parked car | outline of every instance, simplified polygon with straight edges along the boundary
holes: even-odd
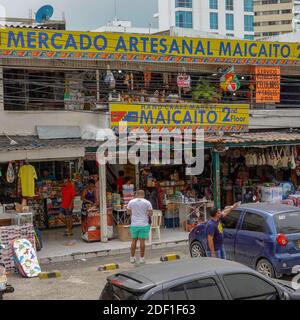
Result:
[[[100,296],[99,300],[240,300],[300,300],[300,293],[290,287],[265,276],[246,266],[232,261],[213,258],[193,258],[186,260],[180,260],[141,267],[134,270],[118,273],[107,278],[107,282]]]
[[[222,219],[225,250],[228,259],[239,262],[250,267],[267,276],[274,278],[279,278],[284,274],[291,274],[293,267],[300,265],[300,210],[292,206],[261,203],[244,204],[232,211],[229,215]],[[207,249],[206,230],[206,222],[194,228],[189,235],[189,240],[190,252],[192,257],[202,257],[206,256]]]

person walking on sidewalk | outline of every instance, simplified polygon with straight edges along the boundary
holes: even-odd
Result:
[[[208,257],[213,257],[222,259],[226,259],[226,254],[223,241],[223,228],[221,220],[229,214],[232,210],[236,209],[239,205],[239,203],[237,203],[232,206],[226,208],[222,211],[218,208],[213,208],[210,213],[211,218],[208,222],[206,227],[207,245],[208,249],[207,254]]]
[[[131,247],[131,253],[130,262],[135,264],[136,260],[135,255],[137,243],[138,239],[140,242],[140,263],[142,264],[146,262],[144,257],[145,253],[145,242],[148,237],[149,239],[150,226],[149,221],[149,217],[151,217],[153,213],[153,209],[151,203],[145,199],[145,193],[142,189],[136,192],[136,198],[132,200],[128,203],[127,209],[127,213],[131,215],[131,222],[130,231],[132,240]]]
[[[72,217],[74,205],[74,199],[76,195],[75,187],[69,177],[70,176],[66,176],[64,179],[64,183],[61,189],[61,193],[62,199],[61,208],[62,212],[65,217],[66,229],[65,235],[67,236],[71,236],[73,235],[72,231],[73,225],[73,221]]]

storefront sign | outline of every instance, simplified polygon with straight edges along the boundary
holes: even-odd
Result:
[[[189,75],[183,74],[179,74],[177,77],[177,86],[180,88],[190,88],[191,86],[191,77]]]
[[[127,126],[132,130],[143,128],[146,132],[154,128],[172,130],[179,127],[182,130],[191,128],[193,129],[202,128],[207,132],[214,132],[218,131],[231,132],[236,132],[247,131],[249,120],[249,105],[219,104],[212,105],[202,104],[132,104],[110,103],[111,123],[111,129],[118,129],[119,122],[127,122]]]
[[[255,67],[256,79],[256,103],[275,103],[280,102],[280,91],[281,93],[280,87],[281,83],[280,78],[280,67]]]
[[[160,62],[172,62],[234,64],[273,65],[300,65],[300,45],[296,43],[266,42],[220,39],[192,38],[134,34],[102,33],[49,30],[8,28],[2,28],[1,32],[0,57],[12,57],[68,59],[105,60]]]

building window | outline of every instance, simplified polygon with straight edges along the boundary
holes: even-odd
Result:
[[[181,8],[192,8],[192,0],[176,0],[175,5],[176,8],[180,7]]]
[[[176,27],[185,28],[193,28],[193,17],[192,12],[178,11],[176,13]]]
[[[253,32],[254,30],[254,20],[253,16],[247,15],[245,15],[244,18],[244,30],[246,31]]]
[[[218,9],[218,0],[209,0],[209,8],[212,9]]]
[[[233,0],[226,0],[226,10],[231,11],[235,10],[234,9],[233,4]]]
[[[245,35],[244,38],[246,40],[253,40],[254,38],[254,36],[252,35]]]
[[[234,15],[232,14],[226,14],[226,30],[234,30]]]
[[[244,0],[244,11],[247,12],[253,12],[253,0]]]
[[[210,15],[210,29],[218,29],[218,13],[211,12]]]

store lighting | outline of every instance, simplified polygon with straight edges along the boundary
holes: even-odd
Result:
[[[121,74],[122,72],[122,70],[118,70],[118,73]]]

